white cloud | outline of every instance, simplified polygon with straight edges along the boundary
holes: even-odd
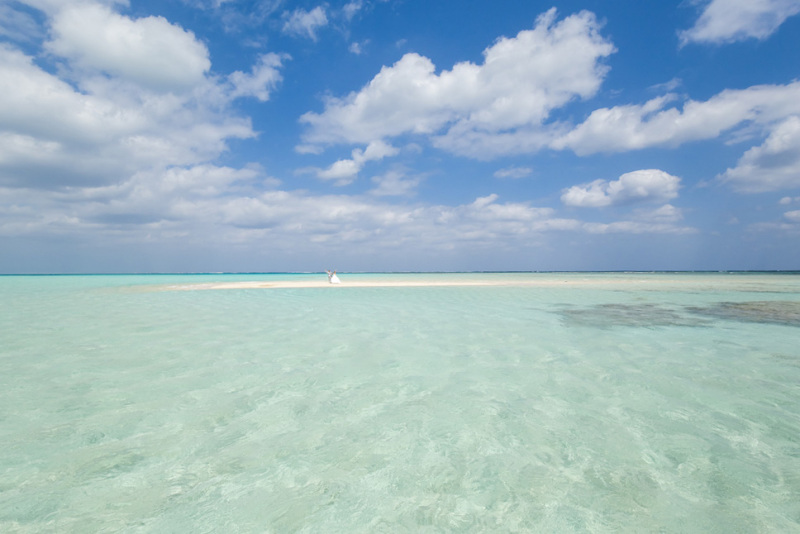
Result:
[[[328,20],[324,6],[319,6],[310,11],[306,11],[302,8],[298,8],[288,15],[283,27],[283,31],[291,35],[302,37],[306,37],[314,41],[317,39],[317,30],[327,25]]]
[[[739,160],[736,167],[729,169],[720,176],[723,181],[732,185],[735,189],[745,192],[755,192],[774,191],[783,189],[800,187],[800,117],[792,116],[783,121],[774,128],[762,145],[749,149]]]
[[[567,133],[552,140],[549,144],[552,149],[563,149],[568,148],[580,155],[602,152],[615,152],[639,149],[655,146],[676,146],[691,141],[714,138],[743,124],[750,123],[767,128],[790,115],[800,113],[800,81],[784,85],[762,85],[740,90],[725,90],[704,102],[690,101],[684,103],[682,111],[675,107],[665,109],[666,104],[675,100],[676,96],[668,95],[653,99],[642,105],[627,105],[595,110],[584,122]]]
[[[800,197],[796,197],[792,198],[793,197],[785,196],[787,197],[782,197],[779,202],[780,205],[787,205],[792,203],[793,202],[800,202]]]
[[[261,172],[253,168],[237,169],[207,165],[200,165],[192,167],[175,167],[159,171],[143,171],[118,184],[97,188],[89,188],[58,196],[63,202],[80,201],[82,206],[77,211],[86,222],[109,222],[134,220],[134,222],[168,220],[174,221],[203,220],[208,223],[216,217],[208,205],[196,210],[210,200],[215,201],[219,197],[227,196],[236,191],[235,183],[239,182],[250,183],[260,176]],[[246,188],[240,195],[250,192]]]
[[[663,171],[655,169],[648,169],[630,172],[622,175],[615,181],[596,180],[588,184],[570,187],[562,195],[561,199],[564,205],[582,207],[602,207],[641,202],[659,202],[669,200],[678,196],[678,190],[680,186],[680,178],[671,175]]]
[[[299,154],[313,154],[318,155],[323,153],[324,149],[317,145],[295,145],[294,150]]]
[[[502,39],[484,51],[484,64],[462,63],[438,74],[431,60],[416,54],[406,54],[394,65],[384,68],[366,87],[345,97],[328,99],[323,113],[306,113],[300,120],[308,125],[302,146],[306,150],[320,151],[320,145],[343,142],[359,143],[411,133],[429,136],[435,147],[468,157],[487,160],[502,155],[534,152],[547,147],[556,150],[570,149],[579,155],[636,150],[655,146],[675,147],[688,142],[717,138],[727,133],[736,142],[767,134],[789,116],[800,114],[800,82],[723,91],[705,101],[681,100],[671,93],[640,103],[594,110],[584,122],[572,128],[564,122],[547,122],[550,112],[577,98],[587,98],[595,93],[606,71],[600,60],[613,52],[613,46],[598,35],[598,26],[592,15],[584,12],[555,24],[552,10],[538,19],[536,27],[509,39]],[[583,51],[583,56],[570,56],[577,47]]]
[[[353,151],[353,159],[338,160],[326,169],[320,169],[317,173],[317,177],[326,180],[335,180],[337,185],[348,185],[353,181],[363,166],[362,161],[356,161],[358,149]]]
[[[500,169],[494,172],[493,175],[496,178],[506,178],[517,179],[522,178],[528,176],[533,172],[531,168],[525,167],[507,167],[509,168]]]
[[[637,221],[618,221],[611,223],[584,223],[581,228],[587,232],[593,234],[609,234],[616,233],[639,234],[687,234],[696,233],[697,230],[691,227],[676,226],[672,224],[660,223],[652,223]]]
[[[674,223],[683,219],[683,214],[681,209],[670,204],[666,204],[654,210],[640,209],[642,208],[634,210],[635,219],[657,223]]]
[[[0,109],[0,135],[5,141],[0,147],[0,183],[44,187],[57,187],[115,181],[147,167],[191,164],[215,157],[225,148],[225,139],[232,137],[245,138],[253,135],[249,122],[215,112],[197,98],[137,94],[135,90],[111,82],[90,84],[95,91],[88,93],[77,92],[68,84],[34,65],[31,58],[12,48],[0,45]]]
[[[752,38],[765,39],[774,33],[787,18],[800,12],[800,0],[710,0],[693,28],[680,33],[682,46],[691,42],[710,43],[727,43]]]
[[[197,166],[213,160],[226,150],[228,139],[254,137],[250,121],[235,115],[228,105],[233,98],[251,95],[264,100],[279,79],[280,57],[270,53],[260,57],[250,74],[234,73],[229,77],[209,75],[208,51],[193,35],[159,17],[131,19],[110,11],[109,4],[85,2],[28,2],[40,8],[52,28],[51,40],[45,43],[51,53],[40,61],[53,60],[58,65],[53,74],[40,67],[33,57],[8,44],[0,44],[0,158],[0,185],[18,188],[57,189],[114,184],[142,172],[173,167]]]
[[[619,152],[657,146],[675,147],[686,142],[716,138],[729,131],[733,141],[740,142],[759,134],[767,136],[762,145],[751,148],[741,157],[737,165],[720,175],[720,179],[742,192],[772,191],[795,187],[800,183],[800,81],[783,85],[762,85],[740,90],[725,90],[704,102],[690,101],[684,103],[682,109],[665,106],[677,98],[669,95],[653,99],[642,105],[629,105],[595,110],[582,124],[551,141],[548,146],[555,149],[572,149],[578,156],[601,152]]]
[[[342,9],[343,14],[346,20],[350,20],[362,9],[364,4],[362,0],[354,0],[347,3]]]
[[[431,135],[440,134],[435,141],[438,146],[459,153],[473,155],[482,150],[487,158],[502,150],[502,147],[475,147],[473,142],[463,143],[464,139],[481,141],[479,134],[526,128],[538,129],[552,111],[577,98],[587,98],[595,94],[607,70],[599,61],[614,52],[614,46],[599,35],[599,25],[594,15],[585,11],[555,23],[556,10],[552,9],[537,19],[534,29],[522,31],[514,38],[502,38],[484,51],[484,62],[480,65],[464,62],[438,74],[430,59],[413,53],[406,54],[394,65],[384,68],[364,88],[345,97],[327,99],[323,113],[308,112],[300,118],[309,128],[303,137],[306,144],[361,143],[408,133]]]
[[[524,126],[506,131],[484,131],[472,128],[468,125],[454,125],[445,136],[433,137],[434,146],[462,156],[482,160],[490,160],[505,155],[526,154],[536,152],[546,147],[554,139],[566,132],[566,125],[558,123],[532,126]]]
[[[363,43],[354,42],[349,45],[348,50],[352,53],[356,55],[359,55],[363,53],[363,46],[364,46],[369,43],[369,39],[362,42]]]
[[[317,171],[317,176],[322,179],[327,180],[335,180],[337,185],[346,185],[350,183],[355,179],[357,175],[368,161],[377,161],[397,154],[399,150],[392,146],[382,141],[373,141],[367,146],[365,150],[354,149],[351,154],[353,159],[338,160],[327,169]]]
[[[63,25],[51,35],[50,55],[32,55],[9,45],[0,45],[0,235],[21,239],[41,235],[83,238],[90,233],[94,243],[146,243],[162,241],[167,246],[195,241],[205,251],[208,244],[238,243],[291,253],[310,242],[341,249],[341,243],[371,243],[370,250],[397,252],[404,243],[418,250],[524,247],[551,232],[676,232],[679,209],[663,206],[650,213],[636,212],[636,222],[590,223],[559,217],[554,209],[523,202],[501,202],[497,195],[488,195],[455,207],[409,202],[421,178],[393,171],[374,178],[375,188],[362,196],[316,195],[301,191],[282,191],[258,168],[234,169],[213,164],[231,139],[255,136],[250,121],[231,112],[230,99],[250,96],[266,101],[280,79],[281,57],[268,53],[243,72],[210,74],[207,48],[189,32],[160,18],[130,19],[109,9],[115,2],[66,4],[63,0],[38,0],[48,18]],[[425,100],[417,117],[402,133],[415,129],[441,135],[442,146],[485,133],[501,143],[485,149],[486,154],[504,153],[506,134],[524,132],[528,139],[547,139],[542,125],[551,111],[570,99],[592,96],[605,71],[598,61],[614,48],[597,34],[598,24],[586,12],[559,22],[541,18],[535,29],[488,47],[483,65],[461,64],[437,75],[432,71],[417,80],[431,83],[417,95]],[[349,181],[368,163],[397,154],[386,136],[366,137],[331,179]],[[86,36],[76,36],[80,25],[64,14],[80,8],[121,35],[107,35],[96,28],[85,28]],[[157,30],[163,32],[163,40],[123,47],[119,41]],[[171,42],[172,47],[149,74],[140,70],[147,58]],[[517,119],[502,100],[507,97],[519,104],[523,119]],[[405,56],[411,70],[430,61],[420,56]],[[425,115],[430,110],[445,117],[426,124]],[[528,102],[526,92],[533,89],[543,102]],[[653,201],[660,199],[654,187],[644,196]],[[515,65],[524,71],[508,78],[507,71]],[[522,174],[524,168],[508,168],[508,176]],[[626,195],[607,192],[617,202]],[[36,63],[58,67],[46,71]],[[575,65],[562,64],[573,57]],[[170,75],[166,64],[176,67]]]
[[[413,244],[418,250],[448,248],[460,243],[485,244],[496,244],[498,239],[517,240],[549,230],[574,229],[580,225],[576,221],[566,222],[550,219],[552,209],[536,208],[523,203],[498,203],[496,194],[462,206],[391,205],[367,197],[321,196],[317,197],[287,192],[276,192],[251,200],[260,207],[250,210],[264,217],[258,224],[278,224],[287,231],[298,223],[303,225],[302,231],[315,242],[369,241],[378,248],[390,249],[401,244]],[[241,206],[230,210],[231,215],[241,213]],[[258,221],[255,217],[246,221],[250,224]]]
[[[357,159],[364,161],[370,161],[379,160],[385,157],[396,155],[399,151],[394,147],[382,141],[374,141],[369,144],[361,155]],[[356,158],[355,154],[353,158]]]
[[[233,87],[230,97],[252,96],[263,102],[268,100],[271,92],[282,80],[282,76],[278,70],[282,65],[282,61],[288,58],[288,56],[271,53],[261,55],[258,62],[254,65],[250,74],[246,74],[239,71],[230,74],[228,78]]]
[[[527,203],[509,203],[497,204],[498,194],[492,194],[485,197],[478,197],[470,206],[478,219],[499,220],[508,220],[527,221],[545,218],[553,215],[555,211],[550,208],[533,208]]]
[[[8,202],[17,207],[14,213],[8,213],[0,219],[0,235],[79,235],[85,232],[101,235],[116,235],[142,239],[158,225],[173,231],[180,227],[183,234],[188,234],[188,223],[208,222],[217,217],[207,204],[217,197],[237,190],[237,182],[251,182],[262,174],[256,169],[235,169],[205,165],[192,167],[164,169],[160,171],[143,171],[117,183],[95,187],[72,187],[54,191],[37,191],[21,188],[0,188],[0,202]],[[243,188],[240,194],[246,193],[247,189]]]
[[[398,173],[385,175],[376,181],[377,187],[365,196],[315,195],[300,191],[278,191],[260,169],[234,169],[206,164],[140,172],[118,183],[96,187],[71,188],[60,191],[35,191],[0,186],[0,205],[9,206],[0,217],[0,236],[27,237],[41,235],[59,236],[64,243],[90,232],[96,244],[105,240],[134,249],[148,242],[177,247],[198,246],[204,250],[223,243],[230,249],[238,244],[250,250],[256,243],[258,250],[290,254],[340,250],[344,243],[365,246],[371,254],[395,254],[409,246],[424,254],[457,249],[474,251],[483,247],[494,252],[531,246],[549,234],[561,232],[610,233],[675,233],[690,231],[664,222],[642,221],[597,224],[559,217],[552,208],[533,206],[526,202],[501,202],[494,193],[462,205],[394,204],[383,201],[387,196],[410,195],[418,180]]]
[[[790,221],[796,223],[800,223],[800,210],[793,210],[795,211],[791,211],[784,213],[784,217]]]
[[[653,85],[648,88],[651,91],[658,93],[669,93],[675,91],[683,84],[683,80],[679,78],[673,78],[666,82],[658,84]]]
[[[421,183],[422,177],[407,177],[404,172],[394,170],[388,172],[383,175],[373,177],[372,180],[377,186],[373,189],[368,193],[375,196],[412,196],[415,192],[416,187]]]
[[[63,8],[57,11],[51,21],[51,40],[44,45],[52,53],[68,59],[75,68],[101,72],[135,83],[152,90],[161,91],[186,90],[201,82],[211,66],[207,49],[192,33],[170,23],[162,17],[148,17],[134,20],[118,14],[100,3],[66,3]]]

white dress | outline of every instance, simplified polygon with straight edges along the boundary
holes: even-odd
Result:
[[[339,284],[341,283],[337,275],[335,273],[331,275],[329,281],[332,284]]]

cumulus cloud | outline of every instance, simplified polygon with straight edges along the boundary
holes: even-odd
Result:
[[[685,45],[692,42],[717,44],[733,42],[750,38],[765,39],[774,33],[787,18],[800,12],[800,0],[710,0],[692,29],[680,32],[681,45]]]
[[[669,200],[677,197],[681,179],[663,171],[655,169],[648,169],[635,171],[624,174],[616,181],[596,180],[588,184],[573,186],[568,189],[562,194],[561,199],[565,205],[580,207],[602,207],[643,202],[660,202]]]
[[[315,41],[317,40],[317,31],[328,24],[328,20],[325,7],[319,6],[310,11],[307,11],[301,8],[296,9],[292,13],[288,15],[283,27],[283,31],[288,34],[300,37],[305,37]]]
[[[356,55],[359,55],[363,53],[363,48],[362,44],[357,42],[354,42],[349,45],[348,50],[352,53]],[[369,41],[364,41],[363,45],[364,44],[365,44]]]
[[[638,209],[633,212],[636,219],[658,223],[674,223],[683,219],[683,213],[681,209],[670,204],[666,204],[654,210],[644,209]]]
[[[382,175],[373,177],[372,182],[377,186],[368,192],[375,196],[411,196],[415,193],[416,187],[422,182],[422,177],[418,176],[414,177],[407,177],[405,173],[397,170],[392,170]]]
[[[680,226],[664,223],[653,223],[637,221],[619,221],[610,223],[584,223],[581,228],[588,233],[595,234],[615,234],[619,233],[634,234],[689,234],[696,233],[697,230],[691,227]]]
[[[329,168],[317,171],[317,176],[324,180],[335,180],[336,185],[346,185],[352,182],[367,162],[372,161],[377,161],[390,156],[396,155],[400,150],[382,141],[373,141],[363,150],[355,148],[352,152],[352,159],[347,159],[339,160],[332,164]]]
[[[250,74],[247,74],[237,71],[229,75],[229,80],[233,88],[231,92],[232,97],[252,96],[263,102],[268,100],[272,91],[282,80],[282,76],[279,69],[282,65],[282,61],[289,56],[272,53],[261,55],[259,61],[254,65]]]
[[[161,230],[172,232],[179,228],[182,235],[190,233],[186,222],[196,223],[204,216],[216,216],[208,208],[193,210],[225,192],[235,190],[234,183],[253,181],[260,173],[255,169],[235,169],[210,165],[200,165],[192,167],[178,167],[160,170],[141,171],[124,180],[109,185],[78,187],[33,192],[24,188],[0,188],[0,202],[9,202],[18,209],[0,219],[0,235],[80,235],[85,232],[140,239],[152,232]]]
[[[800,210],[795,210],[784,213],[784,217],[788,220],[795,223],[800,223]]]
[[[410,245],[417,251],[434,253],[456,249],[473,250],[485,247],[494,251],[526,247],[550,234],[562,232],[593,233],[680,233],[688,230],[663,221],[643,220],[600,224],[559,217],[553,208],[534,206],[527,202],[504,202],[494,193],[460,205],[450,206],[421,203],[388,203],[384,198],[410,195],[420,178],[403,176],[402,172],[388,173],[375,180],[376,188],[364,196],[316,195],[301,191],[282,191],[258,168],[236,169],[205,164],[139,172],[127,179],[110,185],[43,191],[33,195],[28,189],[0,187],[0,203],[9,207],[0,218],[0,236],[28,237],[41,235],[58,236],[66,243],[91,231],[95,244],[104,240],[133,247],[152,242],[182,247],[197,246],[204,249],[224,242],[228,248],[241,244],[251,252],[253,242],[272,253],[294,254],[305,247],[316,252],[341,250],[342,244],[365,245],[373,255],[382,251],[390,255]]]
[[[552,111],[577,98],[587,98],[595,94],[608,69],[600,61],[615,51],[613,45],[599,34],[600,25],[593,14],[585,11],[556,22],[556,11],[552,9],[539,17],[533,30],[524,30],[512,38],[502,38],[485,50],[483,64],[464,62],[438,74],[432,60],[414,53],[406,54],[392,66],[384,68],[361,90],[341,98],[329,98],[322,113],[308,112],[300,118],[308,127],[303,139],[307,144],[364,143],[408,133],[436,135],[436,145],[454,152],[490,157],[498,151],[498,147],[480,146],[481,134],[528,128],[538,130]]]
[[[714,138],[748,122],[767,128],[791,115],[800,113],[800,81],[784,85],[762,85],[740,90],[726,90],[703,102],[688,100],[681,109],[666,106],[677,99],[673,94],[653,99],[642,105],[627,105],[595,110],[584,122],[565,134],[553,140],[549,145],[556,149],[570,149],[580,155],[602,152],[615,152],[639,149],[655,146],[676,146],[691,141]]]
[[[188,31],[157,16],[135,20],[113,10],[126,2],[30,0],[52,27],[46,54],[3,44],[0,48],[0,235],[20,239],[43,235],[81,238],[91,232],[95,244],[106,236],[115,243],[184,243],[193,241],[205,249],[208,243],[268,243],[271,250],[292,252],[305,243],[323,243],[339,250],[341,243],[371,243],[371,250],[399,251],[398,245],[411,244],[418,250],[439,250],[455,246],[520,247],[548,232],[676,232],[677,213],[663,206],[650,214],[637,213],[635,222],[590,223],[559,217],[554,209],[523,202],[504,202],[493,193],[454,207],[409,202],[422,178],[394,170],[375,177],[373,189],[362,196],[324,195],[278,190],[276,181],[254,166],[240,169],[213,164],[231,140],[255,136],[250,121],[235,114],[229,105],[234,98],[251,97],[267,101],[279,80],[284,57],[266,53],[244,72],[211,74],[208,49]],[[412,114],[397,135],[417,131],[438,135],[442,146],[483,133],[500,136],[523,131],[530,138],[546,139],[541,126],[552,110],[575,98],[587,98],[595,92],[606,70],[600,62],[614,47],[598,34],[599,26],[593,16],[584,12],[557,23],[551,11],[532,29],[496,43],[486,50],[483,65],[464,63],[437,75],[427,59],[410,54],[383,72],[385,88],[403,97],[409,81],[390,80],[407,72],[422,73],[414,98],[396,102],[366,86],[361,92],[367,101],[347,109],[360,112],[337,126],[362,145],[338,166],[320,171],[321,177],[340,182],[351,180],[369,163],[398,153],[390,143],[392,124],[378,120],[390,104]],[[654,186],[638,197],[626,181],[620,193],[609,185],[605,193],[613,202],[666,199]],[[319,127],[309,124],[309,146],[336,142],[324,122],[335,116],[336,106],[325,107]],[[81,26],[80,12],[100,26]],[[503,145],[486,149],[487,154],[502,153]],[[507,176],[522,174],[522,168],[508,168]],[[162,34],[159,39],[146,39],[154,30]],[[363,124],[375,130],[359,135]]]
[[[478,198],[469,206],[474,212],[476,217],[483,219],[504,220],[518,220],[520,221],[540,219],[551,216],[555,213],[551,208],[533,208],[527,203],[513,203],[507,202],[502,204],[496,203],[500,195],[492,194],[487,196]]]
[[[412,242],[421,248],[450,246],[454,240],[490,242],[501,235],[522,233],[530,235],[558,223],[546,221],[552,210],[531,207],[526,204],[498,203],[495,195],[463,206],[397,205],[383,203],[376,194],[363,197],[335,195],[317,195],[252,187],[262,173],[256,169],[239,169],[202,165],[198,166],[139,173],[120,183],[107,186],[48,192],[32,197],[20,189],[0,188],[0,202],[15,207],[0,219],[0,235],[79,235],[87,230],[112,235],[118,240],[140,241],[144,239],[252,240],[273,237],[273,242],[290,248],[298,245],[298,236],[303,236],[302,242],[362,242],[370,239],[377,248]],[[198,226],[208,230],[201,235],[197,231]]]
[[[762,145],[749,149],[739,160],[736,167],[729,169],[721,175],[721,179],[735,188],[744,192],[755,192],[774,191],[783,189],[800,187],[800,116],[791,116],[775,127]]]
[[[208,50],[192,33],[170,23],[162,17],[149,17],[133,19],[118,14],[105,5],[87,2],[67,3],[55,13],[51,21],[51,38],[44,47],[54,54],[68,59],[74,68],[100,72],[126,80],[155,91],[185,90],[202,81],[210,66]]]
[[[200,211],[196,208],[209,201],[236,191],[235,183],[251,183],[262,173],[256,168],[236,169],[205,164],[192,167],[175,167],[157,171],[143,171],[135,174],[128,180],[108,186],[78,190],[57,196],[62,202],[81,202],[80,217],[88,223],[107,222],[119,222],[196,221],[206,216],[206,222],[219,217],[207,206]],[[247,194],[253,190],[244,189],[240,194]]]
[[[365,6],[362,0],[354,0],[349,2],[342,8],[342,12],[345,19],[349,21]]]
[[[718,177],[741,192],[751,193],[797,187],[800,180],[800,81],[782,85],[761,85],[739,90],[725,90],[705,101],[686,101],[681,108],[667,106],[678,98],[673,94],[655,98],[641,105],[626,105],[594,110],[585,121],[567,132],[551,140],[548,146],[555,149],[570,149],[580,156],[600,152],[620,152],[658,146],[675,147],[687,142],[716,138],[728,133],[733,141],[739,142],[758,136],[766,136],[762,145],[749,148],[735,166]]]
[[[227,77],[210,75],[207,48],[190,33],[160,17],[133,19],[112,11],[113,2],[53,2],[38,0],[29,4],[40,9],[52,32],[43,46],[49,52],[35,57],[9,44],[0,44],[0,157],[0,185],[21,188],[57,189],[100,186],[117,183],[141,172],[176,167],[189,167],[207,163],[227,149],[227,140],[254,137],[250,120],[236,115],[228,107],[233,98],[251,95],[264,101],[280,79],[279,69],[282,58],[273,54],[262,55],[248,74],[237,72]]]
[[[192,96],[146,95],[114,82],[91,84],[93,92],[78,92],[70,84],[34,65],[32,58],[11,47],[0,45],[0,91],[4,95],[0,102],[0,136],[5,142],[0,144],[0,183],[44,187],[93,184],[118,180],[146,167],[190,164],[216,157],[225,147],[225,138],[246,138],[254,135],[248,121],[214,111],[213,107]]]

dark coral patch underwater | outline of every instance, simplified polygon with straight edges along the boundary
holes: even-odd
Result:
[[[762,323],[800,327],[800,302],[790,301],[753,301],[751,302],[721,302],[710,306],[686,308],[690,312],[711,318],[756,323]]]
[[[707,321],[694,316],[687,315],[676,309],[656,304],[601,304],[585,308],[566,308],[560,312],[566,323],[572,326],[588,326],[602,328],[618,327],[622,326],[641,327],[686,326],[703,326]]]
[[[600,328],[625,327],[709,326],[712,320],[724,320],[800,327],[800,302],[790,301],[753,301],[751,302],[721,302],[703,306],[694,306],[677,308],[654,304],[600,304],[583,308],[564,308],[559,312],[568,326],[586,326]]]

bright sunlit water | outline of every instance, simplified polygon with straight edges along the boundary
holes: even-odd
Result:
[[[342,287],[202,290],[185,289],[207,281],[324,280],[325,275],[46,276],[0,276],[0,532],[684,532],[800,532],[800,274],[557,274],[459,275],[342,275]],[[542,281],[538,286],[438,287],[347,287],[348,281],[477,279]]]

